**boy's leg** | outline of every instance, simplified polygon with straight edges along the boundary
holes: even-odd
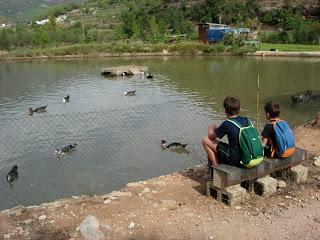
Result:
[[[215,140],[209,139],[208,135],[207,137],[204,137],[202,141],[203,146],[208,156],[208,160],[212,163],[210,164],[214,166],[219,164],[219,162],[217,158],[217,146],[218,142]]]

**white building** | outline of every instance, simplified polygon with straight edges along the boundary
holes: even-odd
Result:
[[[45,20],[37,21],[36,20],[36,24],[39,25],[43,25],[49,22],[49,19],[43,19]]]

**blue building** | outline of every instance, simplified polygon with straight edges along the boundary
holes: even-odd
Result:
[[[232,28],[228,26],[223,24],[218,24],[209,23],[205,24],[201,24],[203,25],[198,24],[199,28],[199,40],[204,43],[208,42],[211,43],[222,41],[227,33],[231,33],[235,35],[241,34],[244,33],[250,33],[250,29],[248,28]],[[200,28],[201,25],[201,30]],[[206,38],[208,39],[203,39]]]

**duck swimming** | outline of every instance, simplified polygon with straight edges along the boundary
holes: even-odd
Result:
[[[47,105],[43,106],[41,106],[39,107],[34,109],[30,108],[29,107],[29,112],[31,116],[34,112],[39,113],[46,112],[46,109]]]
[[[55,149],[55,152],[53,152],[57,155],[63,155],[70,152],[74,150],[77,145],[77,143],[73,143],[75,144],[71,144],[62,148],[63,149]]]
[[[70,95],[65,96],[67,97],[63,97],[63,103],[69,102],[70,100]]]
[[[18,166],[16,165],[14,165],[11,170],[7,175],[6,180],[9,182],[11,182],[17,179],[18,179],[18,174],[17,169],[18,171]]]
[[[126,72],[122,72],[121,75],[121,76],[126,77],[130,75]]]
[[[182,150],[186,148],[187,144],[184,144],[180,142],[173,142],[169,144],[168,144],[166,140],[161,140],[161,146],[162,148],[173,149],[173,150],[178,149]]]
[[[137,90],[130,90],[132,91],[128,91],[124,92],[124,96],[134,96],[136,91]]]
[[[146,78],[151,79],[153,78],[153,75],[148,72],[147,71]]]

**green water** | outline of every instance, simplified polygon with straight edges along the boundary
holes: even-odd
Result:
[[[242,114],[256,121],[257,99],[257,81],[259,73],[260,84],[259,101],[260,108],[258,121],[260,130],[265,122],[263,106],[266,101],[275,100],[280,101],[282,108],[282,117],[292,125],[303,124],[319,110],[320,103],[316,102],[292,106],[290,96],[294,93],[307,90],[320,90],[320,59],[220,57],[189,57],[151,58],[125,58],[68,60],[5,61],[0,63],[0,180],[0,210],[21,204],[30,205],[75,195],[88,194],[101,194],[120,188],[128,182],[146,179],[168,173],[197,164],[206,159],[200,140],[206,133],[208,123],[220,123],[224,118],[222,103],[226,95],[237,95],[241,100]],[[131,64],[148,66],[155,78],[149,79],[141,77],[127,78],[105,78],[99,74],[99,68]],[[185,153],[180,154],[161,150],[159,144],[161,139],[188,143],[189,154]],[[62,158],[53,155],[54,149],[74,142],[78,142],[77,151]],[[19,179],[11,186],[5,182],[5,175],[16,163],[19,167]],[[27,114],[29,107],[35,108],[42,105],[47,105],[48,112],[31,116]],[[136,96],[126,98],[122,93],[129,90],[136,90]],[[62,104],[62,96],[71,95],[70,103]]]
[[[221,104],[226,95],[236,95],[240,97],[243,112],[251,115],[256,116],[257,100],[257,83],[259,74],[260,88],[259,94],[260,116],[261,125],[264,121],[264,113],[263,109],[264,103],[271,100],[275,100],[280,102],[282,106],[282,117],[287,119],[294,125],[303,123],[314,115],[319,109],[320,103],[310,103],[297,106],[292,106],[290,96],[297,92],[308,90],[320,90],[320,59],[297,59],[271,58],[267,59],[257,58],[248,58],[226,57],[206,58],[200,57],[191,59],[183,58],[171,59],[163,62],[158,61],[151,65],[158,71],[165,72],[168,78],[173,81],[164,84],[170,85],[178,91],[187,94],[192,94],[189,101],[197,101],[198,105],[211,106],[212,111],[223,112]]]

